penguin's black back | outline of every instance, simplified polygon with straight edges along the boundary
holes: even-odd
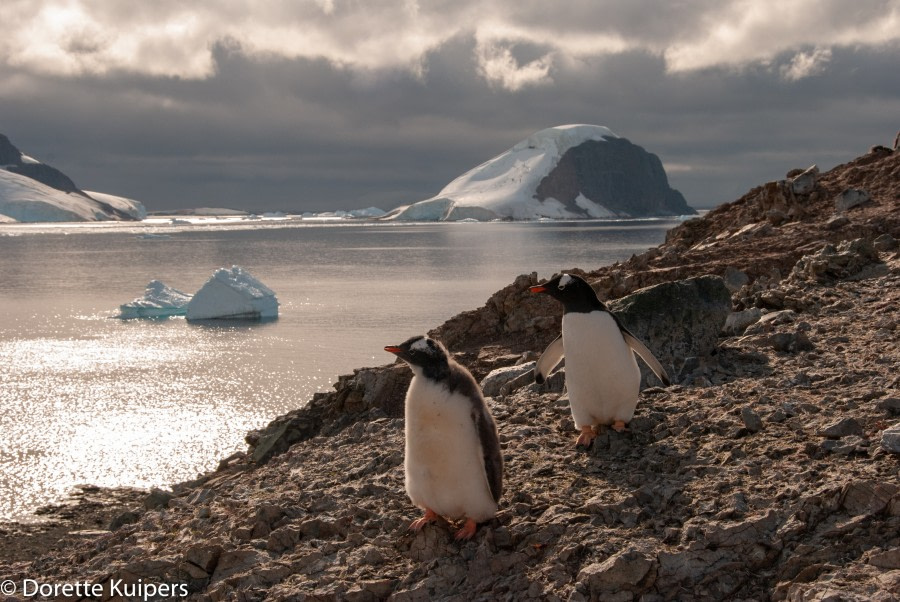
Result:
[[[485,471],[494,501],[498,503],[502,494],[503,464],[496,424],[488,409],[480,388],[474,378],[468,370],[453,359],[449,359],[447,364],[448,372],[445,383],[449,391],[466,397],[471,402],[471,414],[482,449]]]

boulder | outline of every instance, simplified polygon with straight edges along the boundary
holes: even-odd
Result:
[[[845,437],[852,435],[863,435],[863,427],[857,420],[851,417],[843,418],[824,427],[819,433],[820,436],[835,439]]]
[[[887,252],[895,250],[898,246],[898,241],[890,234],[886,233],[877,237],[873,242],[873,246],[880,252]]]
[[[817,165],[813,165],[791,179],[791,186],[792,190],[795,195],[809,195],[815,188],[817,183],[819,172]]]
[[[886,451],[895,454],[900,454],[900,422],[882,431],[881,437],[881,447]]]
[[[531,373],[534,368],[536,362],[533,361],[522,364],[498,368],[490,372],[480,383],[483,394],[488,397],[492,397],[500,394],[503,387],[508,383],[515,380],[520,376],[527,373]]]
[[[586,584],[592,594],[604,599],[613,593],[627,591],[636,594],[646,591],[655,581],[658,562],[655,556],[647,552],[632,547],[610,557],[601,563],[594,563],[582,568],[578,575],[578,581]]]
[[[723,278],[728,289],[733,293],[739,291],[744,286],[748,284],[750,280],[746,273],[731,266],[727,266],[723,275]]]
[[[869,194],[864,190],[849,188],[840,193],[835,199],[835,210],[839,212],[847,211],[852,208],[863,204],[870,201]]]
[[[748,309],[730,313],[727,317],[723,329],[726,334],[731,335],[740,335],[750,326],[758,322],[762,316],[762,310],[756,307],[753,307]]]
[[[719,335],[731,310],[731,296],[722,278],[717,276],[702,276],[676,282],[660,284],[640,290],[624,298],[609,302],[608,306],[628,329],[650,349],[671,375],[676,374],[672,366],[681,365],[685,358],[708,356],[716,347]],[[650,371],[642,364],[642,383],[647,384]]]

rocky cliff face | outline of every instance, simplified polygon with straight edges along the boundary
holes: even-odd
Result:
[[[142,499],[113,491],[105,508],[98,503],[99,491],[82,492],[72,505],[44,510],[49,522],[37,527],[10,524],[0,528],[0,579],[98,583],[109,592],[115,583],[185,584],[191,600],[681,600],[894,601],[900,588],[900,380],[896,373],[900,311],[900,154],[878,150],[796,187],[800,173],[751,191],[743,198],[673,230],[665,244],[620,264],[580,273],[629,318],[655,352],[691,356],[670,358],[675,385],[645,388],[628,432],[602,432],[589,452],[578,452],[562,378],[555,376],[540,386],[514,375],[492,391],[489,404],[497,421],[506,468],[505,491],[497,517],[481,526],[472,542],[454,542],[452,528],[442,522],[411,534],[406,527],[419,513],[403,493],[403,397],[410,371],[400,364],[361,369],[340,379],[333,390],[248,437],[249,450],[222,461],[219,470]],[[479,379],[511,366],[526,366],[559,331],[559,305],[526,290],[537,278],[525,274],[493,296],[484,307],[458,315],[433,331]],[[865,190],[868,201],[849,207],[838,203],[848,188]],[[652,323],[661,310],[680,328]],[[725,332],[717,332],[729,305]]]
[[[551,198],[561,201],[570,212],[591,217],[577,201],[581,196],[621,216],[643,217],[647,216],[692,215],[697,212],[688,205],[681,193],[671,188],[661,162],[657,156],[623,138],[608,138],[604,141],[587,141],[566,151],[554,169],[539,183],[535,197],[542,201]]]

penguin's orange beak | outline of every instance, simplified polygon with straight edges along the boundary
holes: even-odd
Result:
[[[403,350],[398,346],[386,346],[385,345],[384,350],[390,353],[397,354],[401,352]]]
[[[530,293],[539,293],[544,292],[547,290],[545,286],[541,285],[537,285],[529,288]]]

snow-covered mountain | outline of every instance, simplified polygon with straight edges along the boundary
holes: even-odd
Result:
[[[0,222],[96,221],[113,220],[140,220],[146,216],[146,210],[139,201],[102,193],[82,191],[62,172],[23,153],[10,142],[6,136],[0,134]]]
[[[541,218],[572,219],[618,217],[641,217],[694,214],[695,210],[689,207],[681,193],[669,187],[666,175],[659,158],[602,126],[579,124],[558,126],[536,132],[510,149],[456,178],[434,197],[392,210],[385,219],[451,221],[465,219],[489,220],[500,219],[528,220]]]

